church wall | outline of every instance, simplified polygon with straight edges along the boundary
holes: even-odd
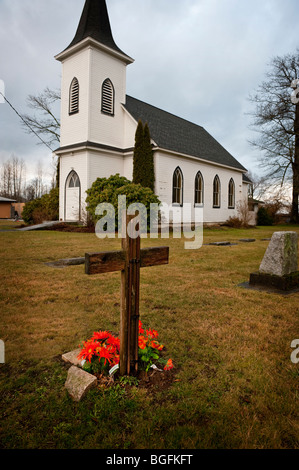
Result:
[[[125,176],[128,180],[132,181],[133,177],[133,152],[132,154],[124,157],[124,171],[123,176]]]
[[[89,106],[88,107],[89,93],[89,76],[90,52],[88,48],[75,54],[64,61],[62,65],[61,103],[61,134],[60,145],[61,147],[78,143],[84,142],[88,140]],[[79,112],[69,116],[69,105],[70,85],[75,76],[79,82]]]
[[[124,165],[123,156],[115,153],[111,153],[88,151],[88,160],[89,164],[88,169],[88,187],[89,189],[97,178],[107,178],[118,173],[122,176],[124,172]]]
[[[185,157],[173,156],[160,152],[156,154],[156,193],[160,200],[172,206],[172,194],[173,174],[178,165],[183,173],[184,182],[183,201],[185,208],[187,203],[191,204],[192,212],[192,218],[194,221],[194,202],[195,178],[198,171],[202,174],[204,182],[204,194],[203,215],[205,223],[213,223],[224,222],[231,216],[237,215],[237,202],[243,200],[243,194],[242,173],[237,171],[205,163]],[[221,184],[221,205],[219,209],[213,208],[213,182],[216,175],[219,176]],[[235,209],[228,209],[228,186],[231,178],[234,178],[235,188]],[[181,212],[183,210],[179,207],[174,210]]]
[[[125,103],[126,75],[126,65],[121,61],[104,52],[93,49],[91,51],[90,86],[90,113],[89,140],[93,142],[100,143],[116,147],[123,148],[124,140],[124,112],[121,103]],[[101,112],[101,98],[102,84],[108,77],[113,85],[115,94],[114,107],[114,115],[108,115]]]
[[[129,113],[124,110],[123,111],[124,115],[124,119],[123,123],[124,127],[124,149],[133,148],[135,144],[135,136],[137,128],[137,123]]]

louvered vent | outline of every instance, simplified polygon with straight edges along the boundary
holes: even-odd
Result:
[[[70,93],[70,100],[69,113],[71,114],[78,113],[79,111],[79,83],[77,79],[78,78],[74,78],[71,84]]]
[[[110,80],[106,79],[103,84],[102,87],[102,111],[103,113],[113,115],[114,113],[114,91],[113,86]]]

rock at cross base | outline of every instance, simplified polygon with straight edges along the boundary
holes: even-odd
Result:
[[[73,351],[72,352],[66,353],[62,355],[62,360],[67,363],[69,363],[73,365],[81,367],[82,360],[79,360],[78,358],[79,352],[80,354],[81,349],[77,349]]]
[[[69,393],[71,397],[74,401],[79,402],[86,394],[91,388],[95,386],[97,382],[97,378],[90,374],[75,366],[72,366],[68,372],[67,380],[65,386]]]
[[[296,232],[284,231],[280,232],[276,232],[273,234],[259,269],[259,273],[269,274],[279,276],[284,276],[296,272],[298,269],[298,236]]]

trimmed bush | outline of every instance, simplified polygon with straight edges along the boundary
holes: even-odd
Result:
[[[126,207],[134,203],[142,203],[146,207],[148,218],[147,222],[149,228],[150,214],[150,204],[160,204],[158,197],[154,194],[152,190],[144,187],[139,184],[132,183],[124,177],[120,177],[117,173],[109,178],[98,178],[93,184],[91,188],[87,190],[87,196],[86,201],[87,205],[86,209],[92,218],[95,224],[102,216],[96,214],[96,209],[99,204],[104,203],[109,203],[114,207],[115,213],[116,231],[118,228],[118,196],[126,196]]]
[[[22,217],[26,224],[38,224],[47,221],[58,220],[59,216],[59,192],[58,188],[56,188],[51,190],[49,194],[46,194],[41,197],[29,202],[27,202],[23,210]]]

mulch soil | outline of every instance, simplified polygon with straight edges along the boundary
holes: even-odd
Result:
[[[95,227],[93,226],[79,226],[65,223],[61,223],[48,227],[46,227],[41,230],[54,231],[64,232],[81,233],[95,233]]]
[[[174,370],[166,371],[161,372],[156,370],[152,370],[147,373],[144,371],[139,371],[135,377],[138,381],[138,388],[146,389],[152,394],[159,392],[164,391],[171,387],[174,382],[178,381],[176,378],[176,374]],[[102,375],[96,375],[98,380],[98,388],[105,388],[110,387],[118,383],[118,374],[116,373],[113,378]],[[130,388],[130,385],[126,385],[125,388]]]

